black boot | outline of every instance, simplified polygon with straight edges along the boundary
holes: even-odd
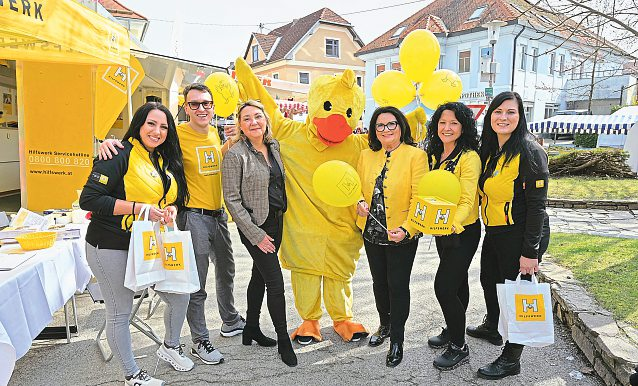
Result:
[[[469,360],[469,349],[466,343],[461,347],[456,346],[454,343],[450,342],[447,349],[445,350],[443,354],[434,359],[433,364],[438,369],[445,371],[454,369],[458,367]]]
[[[403,343],[397,343],[391,342],[386,358],[386,367],[395,367],[402,362],[403,354]]]
[[[498,331],[497,325],[492,323],[488,320],[487,315],[484,316],[483,323],[475,327],[469,325],[466,329],[467,334],[473,337],[486,340],[491,343],[498,346],[502,345],[503,343],[502,337]]]
[[[381,325],[375,333],[370,337],[368,345],[374,347],[381,345],[388,336],[389,338],[390,332],[390,325]]]
[[[480,378],[496,380],[512,375],[520,374],[520,358],[524,345],[512,344],[507,341],[501,355],[493,362],[479,369],[477,373]]]
[[[251,326],[245,325],[242,336],[242,344],[247,346],[251,345],[253,340],[259,345],[265,347],[273,347],[277,345],[277,341],[264,335],[261,330],[259,326]]]
[[[450,336],[448,331],[446,327],[444,327],[439,335],[432,337],[431,336],[428,340],[428,345],[432,348],[442,348],[447,346],[450,340]]]
[[[277,340],[278,350],[282,360],[285,364],[291,367],[296,366],[298,362],[289,337],[284,338],[280,338]]]

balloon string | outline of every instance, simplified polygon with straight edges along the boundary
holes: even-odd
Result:
[[[369,212],[368,211],[368,215],[374,220],[387,232],[388,232],[388,229],[376,218]]]

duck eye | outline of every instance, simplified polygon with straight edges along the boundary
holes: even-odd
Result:
[[[346,112],[347,117],[350,118],[352,117],[352,113],[353,113],[351,108],[348,108]]]
[[[325,101],[323,106],[324,110],[329,111],[332,109],[332,105],[331,102],[327,101]]]

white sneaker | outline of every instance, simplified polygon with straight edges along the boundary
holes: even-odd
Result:
[[[194,364],[192,360],[184,355],[182,347],[185,345],[181,345],[175,348],[168,347],[163,343],[156,352],[157,356],[161,359],[169,363],[176,370],[182,372],[190,371],[194,366]]]
[[[223,363],[224,359],[223,355],[218,351],[220,350],[215,349],[209,340],[205,340],[196,343],[192,346],[191,350],[191,354],[197,357],[202,360],[206,364],[218,364]]]
[[[141,370],[135,376],[126,377],[124,385],[129,386],[165,386],[165,381],[151,377],[145,370]]]

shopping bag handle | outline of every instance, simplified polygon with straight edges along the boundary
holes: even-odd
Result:
[[[180,230],[175,222],[173,226],[165,225],[166,233],[171,232],[179,232]]]
[[[149,220],[151,205],[147,204],[143,204],[138,214],[138,219],[140,219],[140,218],[144,221],[149,221]]]
[[[535,285],[539,284],[537,279],[536,274],[532,274],[531,276],[532,278],[531,283]],[[516,279],[516,283],[519,284],[521,283],[522,279],[522,274],[523,273],[519,272]]]

